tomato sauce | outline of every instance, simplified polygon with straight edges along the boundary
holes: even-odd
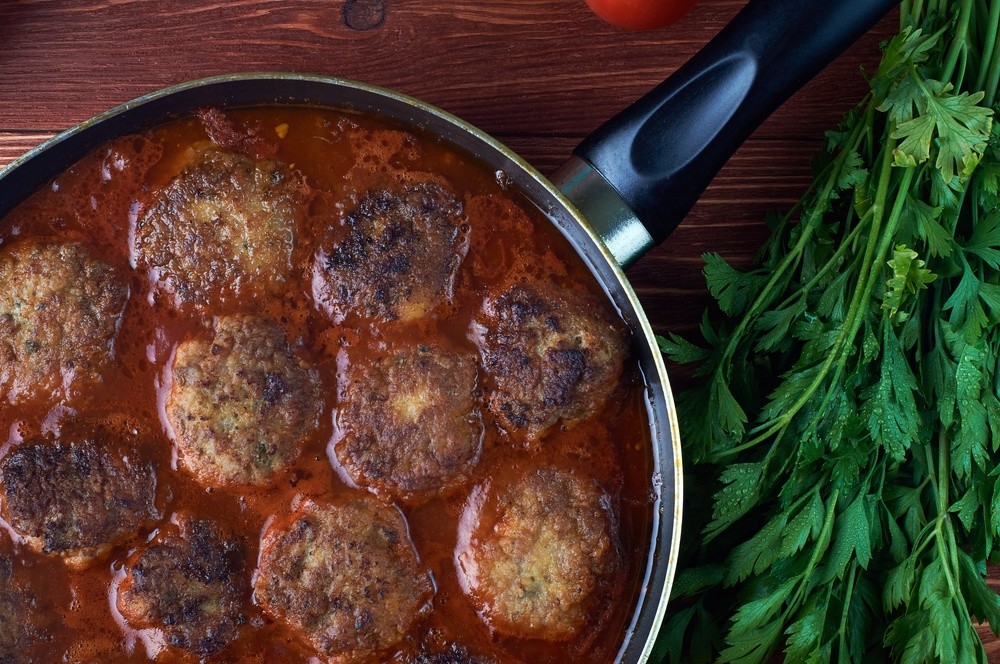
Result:
[[[182,339],[211,329],[211,315],[179,314],[157,297],[131,250],[135,224],[155,192],[179,172],[193,143],[207,139],[202,123],[190,117],[101,146],[16,207],[0,224],[0,247],[24,238],[73,239],[85,243],[94,255],[130,275],[130,297],[116,343],[116,360],[97,385],[77,387],[61,403],[0,404],[0,432],[7,432],[4,452],[28,439],[84,434],[95,426],[137,443],[158,469],[158,503],[166,523],[180,513],[211,518],[247,539],[252,568],[260,535],[275,515],[286,515],[302,497],[328,498],[354,491],[332,451],[339,374],[351,363],[368,363],[390,348],[435,336],[441,344],[475,352],[469,326],[485,295],[513,271],[606,296],[564,239],[541,212],[507,185],[507,179],[432,136],[354,113],[312,108],[274,107],[230,111],[234,123],[256,126],[277,146],[276,158],[301,171],[316,194],[298,232],[294,260],[298,270],[280,299],[232,302],[212,314],[257,310],[280,320],[292,345],[318,368],[325,396],[320,426],[308,440],[302,457],[269,488],[241,491],[209,490],[178,470],[164,411],[173,354]],[[502,662],[611,662],[616,657],[631,618],[646,566],[652,506],[652,455],[643,386],[636,361],[629,361],[620,387],[602,410],[582,424],[550,432],[541,445],[528,445],[502,432],[483,408],[486,435],[482,456],[469,481],[437,498],[400,505],[421,560],[432,572],[436,588],[431,615],[417,624],[391,661],[405,663],[426,643],[462,645],[472,654]],[[584,467],[612,498],[622,563],[610,587],[619,588],[618,597],[602,598],[592,620],[575,640],[557,644],[493,635],[462,592],[453,558],[464,506],[476,484],[515,468],[542,465]],[[457,276],[452,308],[424,324],[361,324],[349,319],[337,326],[313,305],[309,281],[313,249],[372,186],[427,175],[445,179],[464,201],[469,227],[469,250]],[[0,553],[13,551],[14,564],[36,594],[38,607],[50,618],[47,660],[75,662],[196,661],[190,654],[163,646],[156,629],[133,630],[115,609],[115,592],[130,552],[156,533],[142,533],[83,571],[71,572],[60,560],[31,553],[5,523]],[[295,633],[252,607],[241,637],[212,660],[223,662],[318,662]]]

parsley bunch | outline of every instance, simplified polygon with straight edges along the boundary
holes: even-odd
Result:
[[[1000,598],[984,581],[987,562],[1000,557],[1000,131],[993,122],[1000,72],[1000,0],[906,0],[901,9],[901,32],[887,44],[866,97],[829,136],[810,189],[790,213],[768,220],[772,233],[751,270],[736,270],[716,254],[705,255],[707,285],[722,314],[717,324],[705,316],[697,345],[674,334],[660,340],[662,350],[676,363],[697,363],[698,385],[677,398],[688,466],[685,538],[673,598],[657,651],[672,661],[765,662],[782,650],[787,661],[986,661],[974,624],[983,622],[1000,631]]]

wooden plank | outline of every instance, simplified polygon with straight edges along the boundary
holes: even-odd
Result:
[[[677,27],[647,33],[627,33],[605,25],[587,10],[582,0],[456,0],[445,3],[404,0],[389,1],[383,25],[367,31],[350,30],[342,20],[342,3],[329,0],[239,0],[192,3],[169,0],[95,0],[78,4],[51,0],[0,3],[0,35],[4,46],[0,66],[0,129],[59,130],[131,98],[172,83],[232,71],[285,70],[345,76],[395,88],[444,107],[492,133],[587,133],[668,75],[716,33],[743,4],[742,0],[703,2]],[[858,65],[874,61],[879,35],[893,28],[891,20],[808,87],[761,130],[768,136],[814,136],[834,124],[849,103],[865,90]]]
[[[0,132],[0,167],[3,167],[26,152],[54,135],[52,132],[43,132]]]

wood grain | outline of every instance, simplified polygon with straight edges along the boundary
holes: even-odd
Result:
[[[203,76],[242,71],[300,71],[353,78],[390,87],[441,106],[500,138],[547,174],[558,167],[584,135],[663,79],[710,39],[742,6],[745,0],[704,0],[678,26],[648,33],[627,33],[607,26],[590,14],[582,0],[385,0],[384,20],[372,30],[353,30],[343,22],[343,0],[14,0],[0,4],[0,166],[54,134],[110,107],[163,86]],[[876,64],[878,43],[896,30],[891,16],[775,113],[722,170],[692,213],[670,238],[631,269],[629,275],[657,331],[691,331],[707,303],[699,255],[713,250],[738,263],[748,263],[764,236],[764,211],[789,207],[810,182],[809,161],[820,145],[823,135],[866,90],[859,68]],[[983,630],[992,661],[1000,663],[1000,642]],[[990,581],[1000,588],[1000,574],[991,569]]]
[[[507,0],[502,2],[390,0],[383,26],[360,33],[343,25],[339,1],[234,0],[218,2],[162,0],[97,0],[76,3],[54,0],[26,0],[0,4],[0,127],[39,130],[60,129],[145,92],[180,81],[232,71],[287,70],[336,75],[388,86],[442,106],[492,133],[540,133],[585,134],[653,86],[713,36],[742,4],[742,0],[703,1],[675,30],[628,34],[606,25],[590,14],[581,0]],[[868,37],[833,70],[821,76],[763,128],[761,135],[808,137],[835,123],[847,104],[865,88],[857,73],[860,62],[872,61],[878,35]]]

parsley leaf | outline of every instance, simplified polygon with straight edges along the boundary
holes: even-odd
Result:
[[[926,288],[928,284],[934,281],[937,277],[929,270],[924,268],[925,262],[918,259],[918,254],[904,245],[898,245],[895,250],[892,259],[887,262],[892,269],[893,276],[887,281],[887,291],[883,301],[883,309],[887,310],[890,318],[896,320],[900,309],[908,295],[914,294],[920,289]]]
[[[705,254],[705,279],[722,315],[716,324],[706,315],[700,329],[703,342],[670,335],[658,341],[673,361],[697,364],[697,385],[677,396],[689,476],[687,509],[699,526],[683,540],[677,589],[656,651],[676,661],[764,663],[783,650],[788,661],[986,662],[974,624],[984,620],[1000,634],[1000,596],[984,581],[987,561],[1000,562],[1000,239],[1000,130],[992,123],[1000,84],[1000,4],[972,0],[902,4],[900,33],[885,46],[882,62],[870,80],[871,92],[828,136],[813,185],[791,213],[767,218],[771,234],[751,269],[737,269],[715,254]]]

